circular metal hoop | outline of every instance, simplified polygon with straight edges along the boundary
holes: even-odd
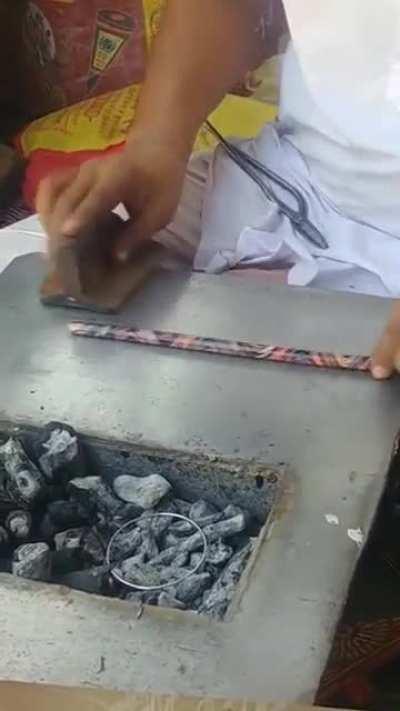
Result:
[[[140,517],[130,520],[119,528],[112,536],[108,544],[105,558],[108,566],[110,566],[110,573],[114,579],[123,585],[132,589],[144,592],[159,591],[173,587],[188,579],[197,573],[205,561],[208,550],[208,543],[205,534],[197,523],[184,515],[164,512],[166,513],[160,513],[150,514],[144,519]],[[145,586],[132,583],[125,580],[114,568],[120,564],[127,558],[118,561],[115,565],[111,563],[112,555],[112,547],[115,543],[115,539],[123,532],[143,520],[153,520],[158,518],[169,518],[187,522],[193,527],[194,531],[200,534],[203,544],[203,551],[200,560],[193,570],[188,571],[184,575],[169,582],[155,586]],[[151,561],[147,564],[151,566]]]

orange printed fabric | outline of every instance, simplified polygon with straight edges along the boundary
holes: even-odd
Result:
[[[30,116],[40,116],[57,109],[143,80],[149,49],[159,27],[165,0],[30,0],[26,3],[22,21],[22,60],[25,68],[23,94],[26,109]]]

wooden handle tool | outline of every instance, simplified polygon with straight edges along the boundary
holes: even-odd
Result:
[[[111,212],[96,228],[76,239],[62,236],[49,237],[49,272],[41,286],[40,293],[41,301],[45,305],[84,309],[102,313],[115,313],[121,308],[128,298],[144,285],[148,278],[160,269],[165,252],[163,247],[152,242],[147,243],[136,252],[133,259],[125,263],[119,263],[112,257],[112,248],[124,225],[123,220]]]

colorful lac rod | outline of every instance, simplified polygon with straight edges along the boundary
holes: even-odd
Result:
[[[122,325],[101,323],[88,321],[74,321],[69,324],[70,333],[74,336],[108,340],[127,343],[180,350],[251,359],[260,361],[307,366],[318,368],[335,369],[365,372],[370,370],[370,357],[361,355],[347,355],[328,352],[321,352],[297,349],[275,345],[257,344],[249,342],[194,336],[165,331],[141,329]]]

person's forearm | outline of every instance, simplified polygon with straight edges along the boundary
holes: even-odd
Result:
[[[182,153],[189,152],[201,124],[238,80],[242,79],[247,71],[254,68],[262,61],[265,50],[265,43],[260,27],[261,9],[266,0],[168,0],[160,32],[155,42],[131,135],[136,138],[141,132],[155,136],[155,140],[170,140]]]

